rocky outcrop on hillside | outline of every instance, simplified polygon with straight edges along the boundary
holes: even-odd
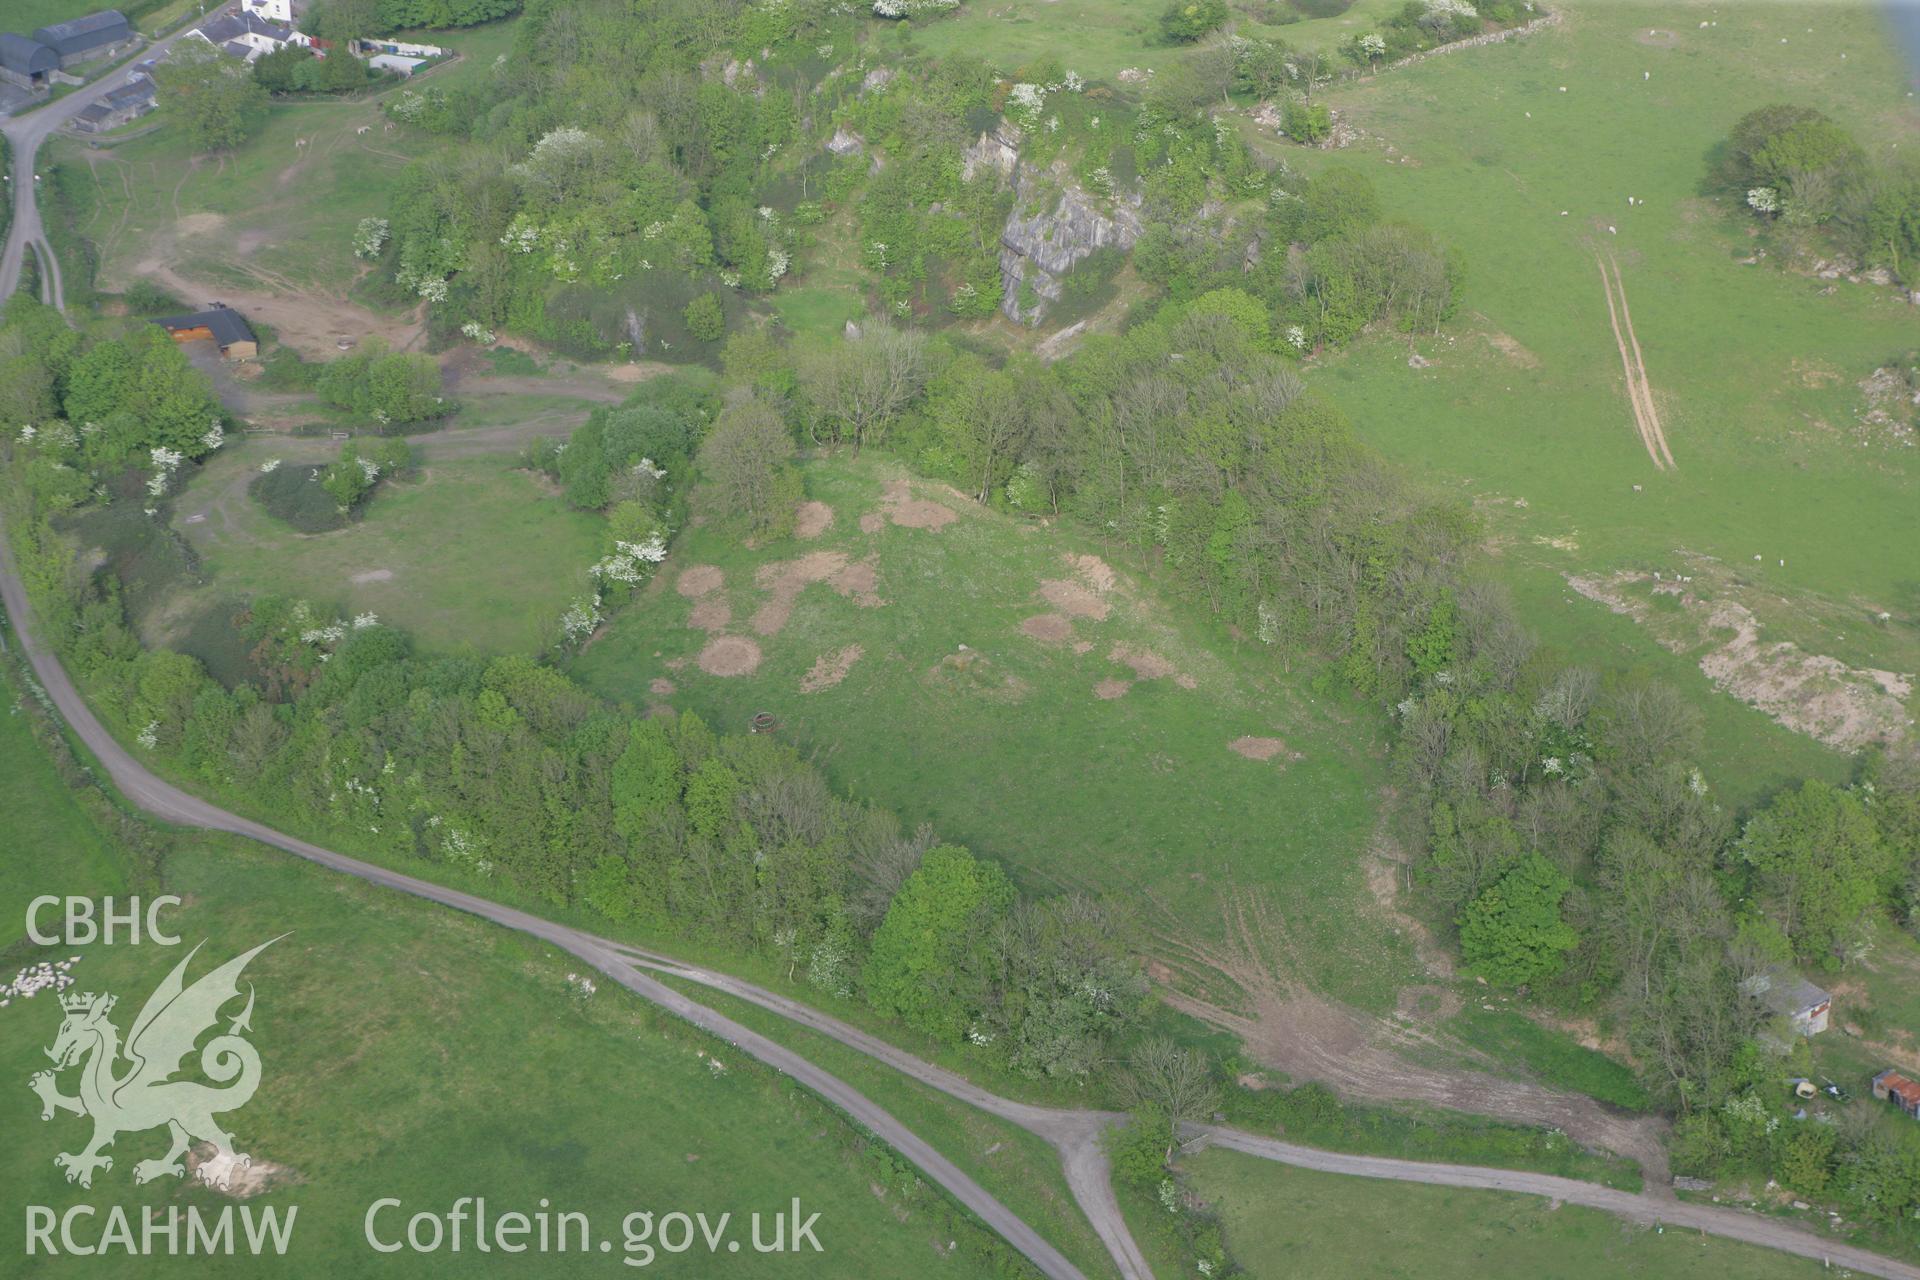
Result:
[[[999,255],[1003,289],[1002,312],[1016,322],[1037,326],[1049,304],[1062,297],[1064,277],[1080,262],[1101,248],[1130,248],[1143,232],[1136,197],[1107,200],[1080,187],[1062,162],[1042,169],[1019,159],[1019,132],[1004,123],[991,133],[983,133],[963,155],[963,175],[970,180],[988,170],[1013,187],[1014,206],[1002,231]]]

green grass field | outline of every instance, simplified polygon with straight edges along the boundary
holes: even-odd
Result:
[[[160,267],[193,281],[236,288],[345,290],[359,267],[350,250],[351,230],[361,217],[385,213],[392,184],[413,155],[393,144],[375,101],[274,104],[247,145],[218,156],[195,156],[181,132],[169,126],[97,152],[79,143],[62,143],[55,159],[88,172],[93,202],[81,211],[78,230],[98,246],[102,287],[117,288]]]
[[[6,24],[1,30],[27,34],[40,27],[82,16],[106,6],[91,0],[9,0],[0,21]]]
[[[213,585],[178,597],[167,608],[174,619],[190,615],[208,591],[223,597],[270,593],[301,596],[348,614],[369,610],[413,633],[423,645],[445,651],[532,652],[545,641],[567,603],[584,588],[584,571],[600,556],[601,521],[569,509],[503,456],[434,460],[430,449],[417,478],[380,486],[358,521],[330,533],[303,536],[273,518],[245,490],[260,463],[290,449],[290,442],[258,437],[224,452],[175,500],[175,523],[199,554]]]
[[[986,512],[950,490],[921,485],[922,500],[942,502],[957,518],[939,530],[873,524],[892,466],[871,459],[817,462],[806,469],[810,495],[834,509],[833,526],[817,540],[750,549],[733,536],[697,527],[680,537],[664,579],[702,562],[723,569],[729,633],[756,643],[765,658],[751,676],[708,676],[697,662],[707,636],[688,626],[692,603],[664,584],[627,609],[574,666],[588,687],[635,704],[657,701],[648,683],[669,678],[681,691],[669,700],[734,731],[763,709],[782,719],[782,733],[818,758],[837,785],[898,810],[909,824],[930,820],[943,836],[1004,862],[1033,889],[1082,888],[1136,904],[1149,935],[1218,935],[1225,910],[1260,898],[1281,904],[1290,936],[1276,959],[1326,991],[1373,1009],[1386,1008],[1415,967],[1410,951],[1369,911],[1361,869],[1384,771],[1373,717],[1339,697],[1316,697],[1262,658],[1206,632],[1127,573],[1099,602],[1108,620],[1078,619],[1051,641],[1022,633],[1022,624],[1053,611],[1040,590],[1061,591],[1076,575],[1064,556],[1103,550],[1069,535]],[[754,585],[761,566],[822,553],[872,565],[884,607],[864,607],[823,582],[804,589],[777,635],[756,634],[753,615],[775,595]],[[801,692],[816,662],[856,644],[865,651],[836,687]],[[1240,738],[1277,739],[1272,759],[1247,759],[1229,747]],[[1141,652],[1139,673],[1112,656],[1122,645]]]
[[[1711,776],[1745,799],[1790,776],[1838,771],[1830,752],[1715,693],[1687,655],[1664,654],[1636,625],[1568,592],[1562,573],[1686,569],[1681,553],[1694,552],[1752,603],[1769,639],[1790,639],[1859,667],[1920,670],[1920,611],[1909,550],[1920,536],[1920,488],[1909,452],[1856,436],[1857,381],[1913,343],[1913,311],[1889,288],[1828,282],[1738,260],[1753,252],[1746,219],[1701,195],[1710,150],[1744,111],[1770,101],[1809,102],[1848,124],[1881,157],[1920,120],[1876,8],[1862,5],[1666,6],[1570,4],[1561,26],[1520,41],[1361,80],[1328,95],[1339,112],[1378,139],[1330,156],[1263,139],[1262,147],[1305,168],[1352,165],[1374,180],[1389,210],[1428,225],[1463,254],[1469,274],[1460,315],[1441,338],[1416,343],[1432,366],[1410,369],[1406,339],[1381,336],[1323,362],[1315,379],[1390,456],[1482,506],[1494,537],[1498,570],[1513,586],[1530,623],[1571,657],[1682,678],[1710,708]],[[1657,472],[1635,432],[1594,253],[1616,254],[1677,470]]]
[[[164,973],[204,939],[192,976],[266,939],[280,937],[246,971],[258,994],[250,1034],[264,1067],[253,1101],[227,1117],[240,1149],[277,1168],[251,1206],[299,1210],[287,1256],[143,1260],[138,1275],[544,1275],[621,1274],[622,1219],[631,1211],[732,1213],[740,1234],[752,1212],[772,1213],[796,1196],[819,1217],[820,1258],[728,1253],[726,1275],[792,1274],[814,1265],[858,1276],[1001,1276],[993,1237],[913,1182],[893,1154],[864,1140],[820,1102],[604,980],[591,996],[569,981],[573,958],[471,918],[370,887],[234,838],[183,836],[167,862],[164,887],[187,904],[164,918],[186,945],[68,946],[43,957],[78,956],[76,989],[115,992],[122,1031]],[[59,1005],[48,992],[0,1008],[0,1065],[15,1083],[0,1102],[9,1141],[0,1176],[18,1205],[111,1205],[216,1211],[227,1200],[215,1190],[165,1179],[134,1187],[132,1165],[165,1149],[162,1132],[123,1133],[90,1191],[66,1183],[51,1158],[84,1142],[85,1123],[65,1114],[43,1125],[38,1101],[24,1085],[60,1024]],[[111,891],[114,857],[43,761],[19,749],[20,720],[0,720],[0,792],[9,820],[24,814],[34,841],[7,840],[2,904],[14,919],[23,887],[92,894]],[[486,1196],[494,1213],[551,1207],[583,1212],[615,1250],[590,1262],[576,1255],[375,1254],[364,1241],[362,1220],[375,1198],[399,1197],[406,1213],[445,1210],[463,1195]],[[8,1273],[48,1277],[97,1273],[101,1259],[33,1258]],[[0,1250],[24,1258],[23,1215],[11,1212],[0,1230]],[[659,1255],[671,1273],[709,1274],[716,1262]],[[8,960],[23,965],[44,954],[16,944]],[[31,887],[23,880],[25,859],[37,860]]]
[[[36,896],[77,894],[96,897],[121,892],[125,882],[122,865],[111,847],[75,805],[55,767],[28,727],[33,708],[22,703],[13,685],[0,678],[0,774],[0,814],[5,815],[4,846],[10,852],[0,859],[0,951],[26,939],[26,907]]]
[[[979,58],[1006,74],[1050,56],[1089,79],[1112,79],[1123,67],[1157,68],[1191,47],[1166,43],[1160,32],[1159,18],[1168,5],[1162,0],[1011,0],[998,4],[969,4],[939,21],[893,25],[879,34],[881,51],[891,44],[944,57],[959,53]],[[1381,20],[1402,8],[1405,0],[1357,0],[1343,14],[1271,26],[1236,10],[1232,18],[1236,35],[1278,40],[1298,49],[1327,51],[1359,34],[1377,28]],[[1284,0],[1271,8],[1285,11]]]
[[[1817,1264],[1772,1251],[1679,1230],[1658,1231],[1632,1226],[1608,1214],[1574,1206],[1553,1207],[1536,1197],[1378,1181],[1301,1170],[1230,1151],[1210,1150],[1182,1162],[1196,1192],[1221,1214],[1230,1253],[1254,1280],[1479,1280],[1483,1277],[1525,1276],[1556,1280],[1713,1280],[1734,1275],[1750,1280],[1795,1280],[1827,1274]],[[1161,1209],[1133,1199],[1129,1222],[1160,1274],[1174,1274],[1178,1264],[1157,1221]]]

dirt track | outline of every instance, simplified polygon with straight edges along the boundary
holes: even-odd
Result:
[[[1676,465],[1659,420],[1655,399],[1639,344],[1633,328],[1625,290],[1617,259],[1609,252],[1603,260],[1597,250],[1594,256],[1602,278],[1610,320],[1623,368],[1629,400],[1640,437],[1657,469],[1666,470]]]
[[[1441,1001],[1440,1014],[1392,1021],[1371,1017],[1321,996],[1285,972],[1291,948],[1281,916],[1262,899],[1241,895],[1226,911],[1224,938],[1220,942],[1163,941],[1163,967],[1156,973],[1166,1002],[1210,1024],[1241,1036],[1252,1058],[1299,1081],[1320,1081],[1345,1098],[1376,1102],[1416,1102],[1520,1124],[1557,1128],[1581,1145],[1625,1156],[1640,1165],[1649,1197],[1672,1198],[1663,1120],[1619,1113],[1584,1095],[1562,1092],[1495,1074],[1496,1062],[1433,1028],[1458,1006],[1457,998]],[[1426,1066],[1436,1056],[1483,1063],[1486,1068]],[[1236,989],[1232,997],[1215,995],[1222,977]]]

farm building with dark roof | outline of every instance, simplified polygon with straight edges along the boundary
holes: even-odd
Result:
[[[58,55],[46,46],[24,36],[13,33],[0,33],[0,79],[23,88],[34,89],[46,87],[50,73],[58,69],[60,65]]]
[[[127,19],[118,10],[103,10],[67,21],[40,28],[32,33],[32,40],[53,51],[62,68],[103,57],[133,40],[134,32]]]
[[[253,332],[239,312],[217,303],[212,309],[198,313],[159,318],[153,321],[164,329],[178,342],[210,339],[217,343],[223,356],[236,359],[251,358],[257,355],[257,340]]]

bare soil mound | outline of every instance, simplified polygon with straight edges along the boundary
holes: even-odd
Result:
[[[649,692],[654,695],[664,697],[673,695],[676,691],[676,686],[672,681],[663,677],[659,677],[651,680],[649,684]]]
[[[1117,582],[1117,576],[1112,568],[1098,556],[1087,554],[1075,554],[1069,553],[1064,558],[1069,567],[1088,588],[1102,595],[1113,590]]]
[[[716,636],[707,644],[698,657],[698,665],[707,674],[723,677],[750,675],[761,664],[762,654],[759,647],[752,639],[738,636]]]
[[[834,522],[834,512],[826,503],[810,501],[800,505],[796,511],[794,531],[796,537],[803,540],[811,540],[822,535]]]
[[[1161,679],[1176,674],[1176,669],[1172,663],[1150,650],[1134,648],[1123,644],[1115,646],[1109,655],[1109,660],[1131,667],[1137,678],[1143,680]]]
[[[1227,744],[1229,749],[1246,758],[1258,761],[1265,761],[1287,754],[1287,749],[1283,740],[1271,737],[1243,736]]]
[[[681,573],[676,582],[676,589],[680,595],[690,598],[700,598],[720,588],[724,583],[724,573],[719,567],[711,565],[696,565],[688,568]]]
[[[864,655],[864,648],[858,644],[853,644],[818,658],[800,684],[800,692],[812,693],[836,686],[844,680],[854,664]]]
[[[1042,581],[1039,591],[1040,596],[1062,613],[1071,617],[1104,620],[1110,615],[1111,607],[1109,603],[1078,582],[1062,579]]]
[[[725,598],[701,599],[691,611],[688,622],[690,628],[711,632],[719,631],[728,625],[731,619],[731,609]]]
[[[884,607],[888,602],[877,594],[878,576],[875,561],[870,559],[846,565],[829,579],[829,584],[841,595],[851,599],[859,606],[865,608]]]
[[[1061,559],[1073,576],[1065,579],[1042,580],[1038,593],[1057,609],[1071,617],[1103,620],[1110,615],[1111,605],[1107,597],[1116,587],[1117,577],[1112,568],[1097,556],[1067,553]]]
[[[951,508],[935,501],[913,498],[910,480],[898,479],[888,483],[883,490],[881,504],[877,511],[866,513],[860,520],[861,531],[870,533],[878,531],[883,521],[889,521],[897,526],[936,531],[958,518],[958,513]]]
[[[772,596],[756,610],[751,625],[757,634],[770,637],[783,629],[790,617],[795,601],[808,585],[831,580],[847,568],[847,558],[842,552],[812,552],[795,560],[765,564],[757,571],[755,581],[757,587]]]
[[[1055,644],[1065,643],[1073,637],[1072,621],[1061,613],[1044,613],[1027,618],[1019,624],[1020,632],[1030,638],[1044,643]]]
[[[1095,685],[1094,690],[1095,697],[1102,700],[1113,700],[1125,696],[1131,687],[1131,682],[1115,678],[1106,678]]]
[[[957,513],[950,508],[938,503],[927,500],[913,500],[901,504],[890,512],[889,518],[896,526],[937,531],[957,518]]]

